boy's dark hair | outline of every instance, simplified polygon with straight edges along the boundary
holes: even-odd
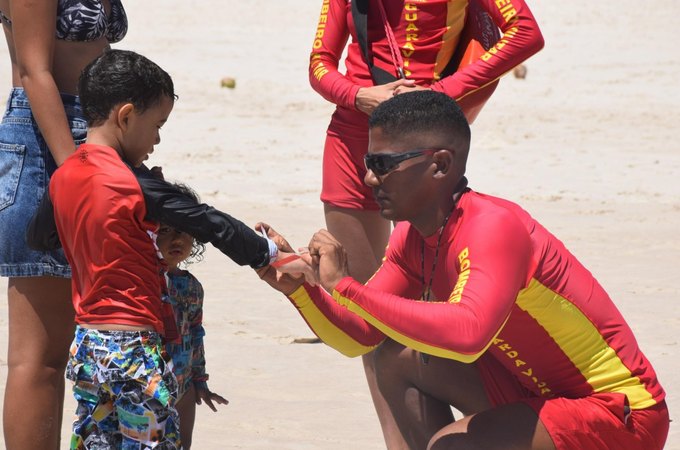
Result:
[[[110,49],[106,51],[83,69],[79,79],[78,92],[84,116],[89,126],[97,126],[105,121],[115,106],[122,103],[131,103],[140,113],[159,103],[163,96],[176,99],[173,83],[170,75],[153,62],[143,56],[131,51]]]
[[[396,140],[406,136],[426,132],[433,132],[441,135],[452,142],[457,148],[468,151],[470,142],[470,129],[467,121],[461,109],[453,99],[444,94],[429,90],[421,90],[397,95],[383,102],[374,110],[369,119],[369,128],[379,128],[387,135]]]
[[[194,238],[192,246],[192,250],[188,259],[182,262],[186,265],[196,262],[200,262],[203,258],[203,254],[206,248],[205,244],[200,242]],[[190,198],[197,203],[201,203],[198,194],[191,188],[187,185],[182,183],[171,183],[180,193]]]

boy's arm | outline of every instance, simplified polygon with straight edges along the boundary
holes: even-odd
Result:
[[[55,222],[53,205],[49,195],[49,191],[45,191],[37,210],[30,222],[26,234],[26,238],[28,246],[33,249],[39,251],[46,251],[55,250],[61,248],[61,244]]]
[[[178,190],[171,184],[165,181],[154,178],[147,168],[134,169],[145,199],[148,219],[161,222],[190,235],[202,243],[209,242],[239,265],[248,265],[255,269],[267,265],[277,257],[278,249],[272,241],[259,235],[245,224],[229,215],[206,204],[200,204]]]

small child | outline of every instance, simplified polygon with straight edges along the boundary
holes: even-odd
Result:
[[[156,245],[158,227],[160,222],[192,235],[202,243],[209,242],[240,265],[261,268],[275,261],[279,252],[276,244],[227,214],[192,199],[168,182],[156,178],[142,164],[160,141],[159,131],[168,118],[176,98],[171,77],[153,62],[133,52],[121,50],[108,50],[82,70],[78,88],[83,112],[88,124],[87,139],[55,172],[50,181],[49,190],[29,228],[27,238],[33,248],[56,248],[61,244],[72,269],[72,295],[77,325],[66,376],[74,382],[73,393],[78,404],[71,442],[71,449],[127,448],[164,450],[181,448],[175,405],[177,385],[162,339],[173,340],[172,331],[176,329],[172,307],[160,300],[166,284]],[[285,251],[293,251],[285,242],[279,242]]]
[[[180,418],[180,435],[184,450],[189,450],[191,446],[196,409],[196,404],[206,403],[212,410],[217,411],[213,402],[225,405],[229,402],[221,396],[210,391],[207,385],[208,375],[205,370],[206,363],[203,340],[205,333],[202,324],[204,290],[200,282],[188,271],[180,268],[181,263],[186,263],[191,259],[201,259],[205,246],[189,235],[162,223],[158,232],[157,245],[167,266],[167,274],[168,296],[164,297],[171,304],[175,314],[179,336],[179,340],[175,342],[167,342],[165,347],[173,363],[173,371],[178,381],[178,388],[176,408]],[[199,203],[198,195],[187,186],[176,183],[177,188]]]

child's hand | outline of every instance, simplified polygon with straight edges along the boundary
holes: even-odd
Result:
[[[271,264],[279,273],[290,274],[295,278],[299,278],[303,274],[306,281],[314,287],[318,282],[313,267],[304,259],[299,254],[280,252],[276,261],[272,262]],[[304,249],[304,253],[308,253],[308,249]]]
[[[151,174],[157,179],[162,180],[164,180],[164,176],[162,171],[162,167],[158,166],[153,166],[150,170]]]
[[[218,411],[213,403],[213,402],[224,405],[228,405],[229,401],[217,394],[212,392],[206,387],[199,386],[195,385],[196,395],[196,402],[199,406],[204,401],[209,408],[214,412]]]

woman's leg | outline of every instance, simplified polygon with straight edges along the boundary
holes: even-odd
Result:
[[[391,230],[391,223],[381,217],[378,211],[369,211],[340,208],[325,204],[324,208],[326,223],[328,230],[343,246],[347,253],[350,276],[364,284],[375,272],[381,263]],[[388,450],[408,449],[385,400],[378,389],[373,360],[373,352],[362,357],[364,369],[369,389],[380,423]]]
[[[175,406],[179,416],[180,430],[180,435],[182,443],[182,448],[185,450],[190,450],[192,443],[192,439],[196,410],[196,399],[195,390],[192,383],[192,385],[177,402]]]
[[[71,297],[70,279],[53,277],[31,277],[27,278],[9,278],[8,285],[9,335],[8,344],[8,372],[4,402],[3,427],[7,449],[27,450],[32,449],[46,450],[59,448],[59,442],[64,393],[64,372],[68,357],[68,350],[74,334],[74,314]]]

